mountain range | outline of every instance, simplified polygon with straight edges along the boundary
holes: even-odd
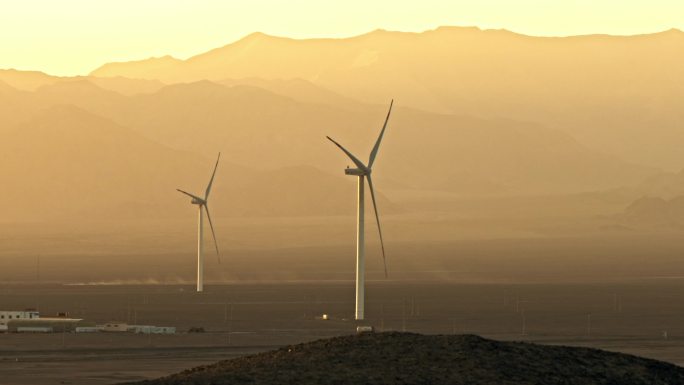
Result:
[[[628,187],[649,190],[644,185],[682,168],[680,124],[684,78],[684,34],[676,30],[641,36],[584,36],[560,38],[529,37],[502,30],[446,27],[420,33],[378,31],[348,39],[293,40],[255,33],[239,41],[185,60],[168,57],[104,65],[87,76],[62,78],[40,73],[0,69],[0,133],[5,138],[0,147],[5,166],[0,172],[13,197],[0,205],[11,216],[40,217],[47,214],[110,212],[112,216],[174,215],[173,188],[202,186],[212,158],[220,150],[224,155],[216,185],[224,184],[225,204],[217,202],[219,213],[240,215],[335,215],[353,212],[353,181],[341,173],[349,161],[324,138],[329,134],[363,159],[369,153],[391,98],[397,101],[376,168],[376,183],[388,212],[403,212],[400,190],[430,196],[437,191],[463,197],[570,194]]]
[[[119,63],[108,63],[94,70],[90,75],[101,77],[119,76],[162,81],[166,83],[249,78],[280,79],[302,79],[352,98],[371,103],[385,103],[392,96],[402,105],[435,112],[493,118],[501,117],[538,123],[567,132],[591,148],[617,156],[627,161],[676,170],[683,168],[684,156],[679,149],[684,138],[681,128],[684,94],[684,33],[675,29],[653,34],[629,36],[594,35],[562,37],[541,37],[527,36],[504,30],[486,30],[464,27],[442,27],[420,33],[395,32],[380,30],[347,39],[311,39],[299,40],[254,33],[238,41],[184,60],[166,57]]]

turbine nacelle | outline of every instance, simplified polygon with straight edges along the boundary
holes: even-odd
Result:
[[[345,172],[346,175],[361,176],[369,175],[371,171],[370,169],[352,168],[347,168],[346,167]]]
[[[191,204],[201,205],[205,205],[207,204],[207,200],[206,198],[204,199],[198,196],[185,191],[180,189],[176,190],[192,198],[191,200]]]

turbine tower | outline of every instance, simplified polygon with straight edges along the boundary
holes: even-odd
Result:
[[[392,99],[384,124],[377,140],[370,154],[367,166],[341,145],[331,138],[326,137],[344,152],[352,161],[356,166],[356,168],[345,168],[345,174],[358,177],[357,249],[356,278],[356,299],[355,320],[364,320],[365,284],[365,267],[364,210],[364,188],[365,180],[367,180],[370,191],[380,238],[384,268],[385,277],[387,277],[387,269],[385,255],[384,245],[371,175],[374,162],[376,157],[392,110],[393,101]]]
[[[214,178],[221,154],[219,152],[217,159],[211,178],[205,192],[204,199],[180,189],[176,190],[192,198],[191,203],[197,205],[198,205],[198,234],[197,257],[197,292],[202,292],[204,284],[204,270],[203,247],[203,212],[206,211],[210,226],[216,250],[218,261],[220,264],[220,256],[213,225],[208,207],[208,200]]]

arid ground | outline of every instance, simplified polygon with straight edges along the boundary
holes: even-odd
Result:
[[[194,293],[195,254],[194,217],[184,221],[134,222],[55,227],[26,222],[0,226],[0,309],[38,308],[44,316],[62,312],[98,323],[113,321],[178,327],[177,335],[87,334],[0,334],[0,368],[4,384],[108,384],[157,377],[218,360],[320,338],[353,333],[357,324],[353,319],[354,217],[250,219],[216,218],[221,230],[222,261],[207,253],[205,293]],[[428,334],[469,333],[501,340],[522,340],[553,344],[592,346],[684,365],[684,247],[678,227],[638,231],[616,225],[611,215],[574,218],[537,200],[533,203],[489,201],[480,204],[481,213],[488,207],[496,221],[484,215],[467,217],[407,213],[386,217],[389,278],[384,279],[378,245],[371,236],[368,245],[367,323],[381,330],[404,330]],[[541,219],[528,218],[525,209],[549,213]],[[192,327],[203,327],[206,333],[186,333]],[[583,204],[570,210],[582,215]],[[463,211],[475,204],[463,203]],[[327,313],[329,321],[317,319]],[[507,209],[505,220],[498,218]]]
[[[203,294],[193,293],[191,285],[40,285],[4,285],[1,289],[3,307],[18,308],[38,304],[44,313],[68,309],[71,315],[99,322],[115,320],[133,323],[176,326],[180,330],[177,335],[87,334],[0,334],[0,365],[4,384],[106,384],[161,376],[238,355],[271,349],[281,345],[352,333],[357,323],[349,318],[353,308],[353,281],[304,282],[209,285]],[[367,323],[381,330],[404,330],[425,333],[471,333],[502,340],[522,340],[553,344],[588,346],[629,353],[684,365],[684,311],[681,304],[684,300],[684,282],[677,279],[616,280],[608,283],[510,284],[467,284],[445,281],[373,281],[368,284]],[[205,328],[206,333],[185,333],[192,326]],[[316,318],[325,313],[331,318],[326,321]]]

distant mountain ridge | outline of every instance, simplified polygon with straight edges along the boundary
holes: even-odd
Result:
[[[35,91],[43,87],[63,83],[84,81],[88,81],[103,89],[114,91],[123,95],[130,96],[139,93],[154,92],[166,85],[156,80],[133,79],[119,76],[102,78],[90,76],[61,77],[53,76],[37,71],[20,71],[11,69],[7,70],[0,69],[0,81],[18,90],[27,91]]]
[[[123,76],[132,78],[159,79],[169,75],[168,82],[193,81],[204,79],[215,81],[233,77],[262,77],[267,79],[278,78],[286,79],[297,78],[309,79],[315,76],[310,72],[312,68],[320,67],[324,70],[334,64],[340,67],[348,66],[359,67],[374,60],[363,60],[363,55],[339,63],[338,58],[366,52],[363,48],[354,47],[353,44],[362,44],[378,45],[378,39],[389,38],[390,42],[408,47],[424,41],[420,39],[448,38],[465,39],[482,36],[493,38],[513,40],[522,40],[529,39],[538,42],[551,42],[564,41],[575,44],[584,40],[599,39],[603,41],[634,41],[643,40],[649,37],[665,37],[684,38],[683,32],[675,28],[657,33],[627,36],[595,34],[559,37],[540,37],[521,34],[503,29],[482,29],[475,27],[442,26],[435,29],[422,32],[409,32],[389,31],[381,29],[349,38],[319,38],[297,39],[270,35],[260,32],[254,32],[236,41],[183,60],[171,56],[155,57],[133,61],[107,63],[92,71],[89,75],[102,77]],[[298,53],[307,49],[307,44],[333,55],[321,58],[326,65],[317,65],[300,57],[296,74],[290,73],[294,68],[283,62],[276,66],[268,66],[272,73],[258,72],[264,69],[243,67],[243,61],[254,58],[263,59],[263,50],[276,47],[294,50]],[[240,74],[235,71],[253,71],[248,74]],[[267,64],[257,61],[256,66]],[[173,75],[169,70],[176,71]],[[365,58],[371,59],[372,55]]]
[[[278,79],[301,78],[347,97],[370,103],[385,103],[387,99],[394,98],[403,105],[435,112],[536,122],[568,133],[590,148],[617,156],[627,161],[670,169],[680,169],[684,162],[681,112],[684,108],[684,87],[672,86],[684,82],[684,33],[675,29],[659,33],[629,36],[592,35],[563,37],[533,37],[502,30],[487,30],[459,27],[441,27],[420,33],[377,31],[347,39],[288,39],[256,33],[230,44],[183,60],[169,58],[106,64],[91,72],[93,76],[121,76],[160,80],[166,83],[249,78]]]
[[[103,90],[85,79],[40,87],[33,98],[46,104],[65,101],[104,117],[169,147],[204,154],[225,151],[235,163],[264,169],[305,165],[331,170],[346,164],[330,147],[324,136],[334,136],[357,155],[365,157],[381,125],[386,106],[369,105],[352,101],[336,103],[343,97],[321,90],[306,82],[268,82],[280,95],[263,88],[240,84],[228,87],[207,80],[169,85],[155,92],[126,97],[115,92]],[[378,177],[393,179],[417,189],[445,189],[466,194],[484,194],[552,192],[580,192],[634,184],[657,171],[589,150],[564,133],[535,124],[502,119],[483,119],[466,116],[433,114],[398,106],[393,113],[378,166]],[[311,94],[323,96],[320,103],[312,103]],[[259,153],[273,154],[266,158]]]
[[[35,72],[0,71],[0,131],[10,143],[20,143],[19,137],[36,131],[37,123],[65,130],[64,141],[71,137],[71,126],[84,130],[82,137],[93,138],[86,129],[113,127],[140,140],[158,144],[167,151],[178,151],[204,161],[220,150],[230,157],[226,159],[232,183],[225,187],[228,196],[242,198],[242,202],[217,203],[216,215],[226,212],[236,216],[336,215],[353,212],[353,199],[345,199],[352,189],[352,178],[344,178],[343,169],[350,162],[333,149],[324,136],[331,135],[355,153],[365,159],[382,124],[389,98],[372,105],[320,84],[320,75],[312,80],[250,77],[165,83],[159,80],[145,80],[122,77],[92,77],[58,78]],[[587,146],[562,130],[542,124],[499,116],[484,117],[471,114],[437,113],[417,109],[398,99],[375,171],[382,212],[402,212],[402,206],[394,204],[393,188],[409,196],[446,192],[452,197],[478,197],[577,193],[630,186],[658,174],[660,170],[625,161]],[[465,40],[482,35],[526,38],[504,31],[481,31],[477,29],[443,29],[422,34],[405,34],[380,31],[350,39],[362,45],[386,37],[397,45],[420,43],[425,37],[458,34]],[[97,210],[129,215],[158,215],[165,202],[152,203],[154,194],[132,196],[123,194]],[[81,112],[72,115],[68,124],[34,119],[52,108],[74,106]],[[353,72],[365,73],[387,54],[367,50],[352,63]],[[240,44],[247,58],[274,38],[257,33]],[[55,197],[43,198],[64,212],[73,212],[78,200],[69,198],[58,204]],[[377,90],[386,88],[374,82],[387,74],[382,71],[371,76],[368,82],[352,82]],[[18,172],[6,181],[10,186],[23,186],[23,180]],[[7,151],[15,159],[8,163],[21,170],[20,153]],[[308,45],[312,42],[275,38],[282,44]],[[51,152],[70,145],[53,138]],[[82,184],[95,184],[99,175],[90,172]],[[113,143],[98,142],[99,152],[105,154]],[[153,191],[166,197],[167,180],[175,179],[168,173],[163,189]],[[201,186],[204,167],[198,167],[196,184]],[[165,69],[181,62],[164,57]],[[92,162],[72,151],[73,161]],[[238,187],[261,191],[246,196]],[[314,43],[325,46],[330,39],[319,39]],[[25,140],[44,141],[39,135]],[[132,154],[122,154],[122,159],[133,159]],[[190,172],[190,168],[180,167],[178,172]],[[285,55],[277,59],[287,62],[290,56]],[[22,197],[21,187],[12,192]],[[150,157],[163,156],[154,150]],[[297,185],[303,190],[299,193],[293,188]],[[289,193],[278,195],[274,189]],[[339,40],[333,44],[351,44]]]
[[[5,185],[5,198],[0,203],[4,219],[29,220],[92,219],[158,219],[177,218],[187,215],[189,205],[185,204],[186,198],[175,191],[178,186],[195,192],[204,189],[212,164],[212,160],[194,153],[165,146],[113,121],[69,105],[54,105],[36,113],[32,119],[4,133],[0,146],[0,179]],[[352,182],[341,175],[335,176],[312,167],[297,166],[264,171],[232,163],[228,155],[222,161],[217,173],[213,212],[215,216],[249,217],[316,216],[354,214],[353,187],[346,184]],[[383,213],[392,214],[399,210],[379,189],[378,200]]]
[[[684,194],[670,199],[665,199],[658,197],[641,197],[630,204],[618,217],[623,222],[630,225],[645,226],[668,227],[680,227],[684,226]]]

